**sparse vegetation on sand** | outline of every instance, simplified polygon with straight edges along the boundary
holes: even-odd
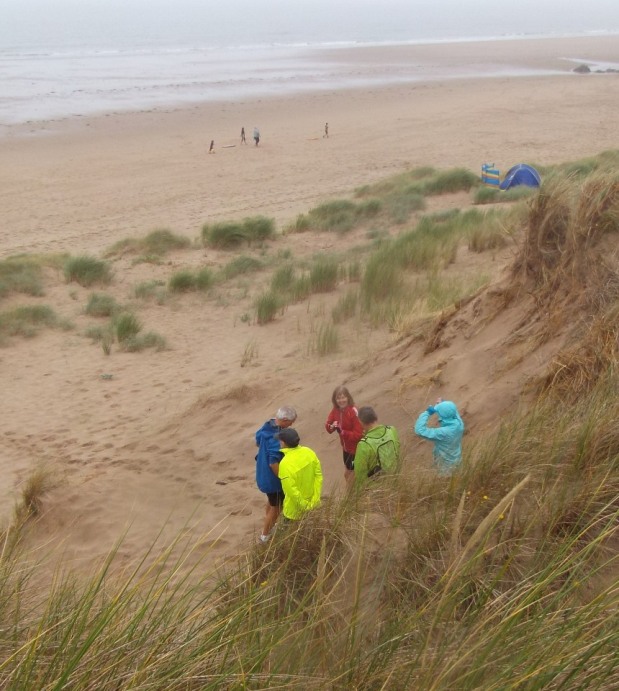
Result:
[[[226,222],[211,224],[205,224],[202,229],[202,240],[204,245],[218,249],[233,249],[245,244],[251,245],[261,243],[274,237],[275,233],[275,223],[271,218],[260,216],[246,218],[238,222]]]
[[[158,689],[192,691],[207,689],[392,690],[619,689],[619,431],[619,256],[619,176],[598,170],[584,178],[555,173],[527,203],[508,213],[454,212],[426,217],[415,227],[369,252],[361,283],[337,301],[343,319],[359,310],[367,319],[378,304],[385,318],[406,317],[405,306],[424,314],[451,305],[433,324],[428,349],[442,348],[447,327],[456,327],[469,306],[480,319],[517,315],[507,340],[533,359],[553,344],[549,365],[528,381],[519,403],[492,424],[465,437],[463,465],[452,478],[440,478],[420,467],[408,448],[399,475],[380,475],[361,492],[329,497],[299,522],[281,523],[268,543],[253,546],[213,571],[203,535],[190,542],[184,530],[171,544],[149,546],[129,567],[121,542],[86,580],[59,570],[45,585],[33,554],[24,549],[20,523],[5,538],[0,563],[0,687],[9,691],[28,689]],[[497,223],[519,238],[502,281],[472,300],[457,298],[473,288],[454,285],[465,278],[447,272],[479,228]],[[295,271],[277,271],[265,299],[265,321],[282,307],[274,287],[292,292],[300,279]],[[215,399],[237,404],[264,393],[244,382],[197,401],[201,415]],[[327,319],[313,333],[322,334],[325,355],[337,342],[335,326]],[[258,347],[249,339],[240,365],[251,365]],[[309,267],[296,265],[311,290]],[[140,331],[135,324],[127,326],[125,342]],[[41,500],[39,482],[27,493]],[[501,312],[514,304],[520,309],[512,315]],[[471,281],[484,282],[477,269]]]

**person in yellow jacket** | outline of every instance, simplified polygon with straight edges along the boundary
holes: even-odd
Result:
[[[308,511],[320,505],[323,476],[320,462],[314,451],[307,447],[300,446],[300,437],[295,429],[289,427],[280,431],[277,436],[281,444],[282,458],[277,466],[271,466],[281,480],[284,497],[283,507],[282,511],[285,518],[292,520],[298,520]]]

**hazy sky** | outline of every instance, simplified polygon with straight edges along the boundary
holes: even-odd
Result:
[[[103,43],[105,38],[130,37],[127,29],[138,26],[144,37],[171,37],[176,32],[185,39],[210,43],[218,36],[230,36],[235,31],[242,42],[256,38],[282,42],[356,40],[407,40],[425,38],[483,37],[510,34],[580,33],[594,30],[619,32],[619,0],[589,0],[579,3],[568,0],[401,0],[242,0],[0,0],[0,46],[31,39],[35,43],[38,37],[82,35],[86,42]]]

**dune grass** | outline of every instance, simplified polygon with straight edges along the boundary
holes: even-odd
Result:
[[[0,262],[0,299],[12,293],[21,293],[33,296],[42,296],[44,293],[43,285],[42,266],[36,259],[28,256],[20,256],[6,259]]]
[[[196,291],[208,291],[213,285],[215,281],[215,276],[211,269],[206,266],[196,271],[186,269],[178,271],[171,276],[168,282],[168,290],[172,293],[182,293]]]
[[[28,571],[37,567],[15,547],[6,551],[0,567],[0,616],[3,626],[0,684],[8,691],[27,688],[165,688],[171,690],[237,688],[349,689],[381,688],[392,689],[614,688],[619,684],[617,555],[616,536],[619,519],[619,443],[607,434],[619,414],[616,376],[606,379],[574,407],[560,406],[544,397],[529,411],[522,411],[467,447],[462,470],[451,482],[418,473],[381,478],[359,495],[329,500],[298,523],[280,526],[269,546],[256,546],[216,575],[200,563],[195,545],[181,535],[170,546],[153,547],[133,569],[115,568],[116,549],[90,579],[80,583],[68,576],[58,576],[44,592]]]
[[[309,274],[309,280],[312,293],[332,292],[336,287],[338,281],[339,265],[335,257],[324,255],[319,255],[312,263]]]
[[[52,308],[46,305],[28,305],[17,307],[0,313],[0,344],[5,344],[8,338],[18,336],[28,338],[35,336],[38,331],[45,328],[54,328],[58,327],[65,328],[66,324],[60,320]]]
[[[130,567],[119,558],[121,542],[87,580],[62,571],[43,584],[35,557],[22,550],[19,535],[5,541],[0,566],[0,687],[9,691],[70,688],[110,691],[126,688],[189,691],[208,689],[489,689],[619,689],[618,624],[619,420],[619,281],[608,251],[619,231],[619,187],[614,176],[577,181],[553,182],[529,203],[525,239],[513,263],[512,281],[525,287],[537,310],[525,326],[540,324],[560,309],[567,320],[581,314],[588,327],[574,336],[520,406],[474,438],[465,435],[462,468],[450,479],[439,478],[421,466],[418,456],[430,448],[405,450],[400,473],[376,478],[361,492],[329,497],[299,523],[281,523],[268,545],[255,545],[216,571],[207,568],[203,534],[190,541],[183,530],[170,545],[153,545]],[[485,215],[448,214],[425,219],[414,232],[379,246],[370,257],[360,289],[359,306],[375,290],[377,302],[390,303],[389,293],[381,294],[378,275],[365,282],[372,260],[375,271],[396,268],[394,288],[411,301],[415,289],[439,305],[452,300],[442,268],[452,257],[452,241],[464,242]],[[249,389],[244,383],[225,396],[247,401]],[[316,332],[337,333],[327,321]]]
[[[265,267],[265,263],[258,258],[246,255],[242,255],[233,259],[221,268],[219,272],[220,279],[227,280],[253,273],[263,270]]]
[[[233,221],[210,224],[205,224],[202,228],[202,240],[204,245],[216,249],[234,249],[245,244],[250,245],[262,243],[275,237],[275,222],[271,218],[260,216],[246,218],[237,222]]]
[[[513,202],[528,198],[536,194],[538,188],[529,187],[525,185],[520,185],[503,191],[495,187],[482,186],[478,188],[473,198],[473,203],[477,205],[492,204],[498,203]]]
[[[283,303],[280,297],[272,291],[268,291],[259,295],[255,302],[255,308],[256,320],[258,324],[263,325],[274,320],[277,314],[283,308]]]
[[[310,351],[322,357],[336,353],[338,351],[340,342],[338,329],[333,322],[323,321],[318,327],[311,340],[310,347]]]
[[[105,257],[116,257],[128,254],[140,254],[147,258],[152,257],[155,261],[172,251],[185,249],[191,246],[191,242],[189,238],[174,233],[168,229],[156,229],[142,238],[127,238],[114,243],[105,253]]]
[[[152,279],[147,281],[142,282],[135,286],[133,293],[136,298],[144,300],[154,300],[159,304],[164,304],[167,294],[165,281],[158,279]]]
[[[89,297],[85,310],[86,314],[97,317],[109,317],[118,312],[121,308],[121,307],[114,297],[108,294],[100,293],[92,293]]]
[[[64,273],[66,282],[75,282],[85,287],[89,287],[96,284],[106,285],[110,283],[112,279],[112,274],[111,269],[108,263],[104,261],[88,255],[81,255],[83,256],[69,257],[64,264]]]
[[[350,319],[356,315],[359,301],[359,293],[357,289],[349,289],[341,296],[332,311],[332,317],[334,324],[339,324]]]

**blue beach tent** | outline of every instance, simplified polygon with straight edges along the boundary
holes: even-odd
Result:
[[[500,185],[500,190],[506,190],[519,185],[525,185],[531,187],[539,187],[541,183],[541,179],[539,173],[531,166],[522,163],[514,166],[508,171]]]

